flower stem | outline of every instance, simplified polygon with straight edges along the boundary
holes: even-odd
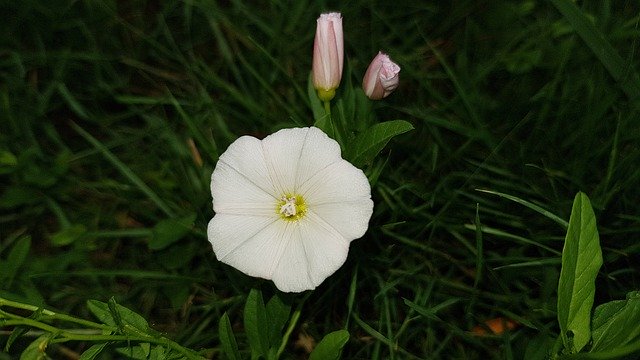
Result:
[[[331,132],[330,137],[339,142],[338,143],[342,145],[342,139],[341,135],[338,131],[337,127],[334,121],[331,110],[330,101],[324,101],[324,107],[325,111],[328,116],[328,119]]]
[[[296,326],[300,316],[302,308],[304,304],[310,295],[310,291],[301,301],[296,308],[296,309],[292,315],[287,328],[284,334],[279,348],[276,355],[277,360],[284,351],[287,344],[290,336]]]

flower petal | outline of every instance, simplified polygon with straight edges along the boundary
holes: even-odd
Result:
[[[317,204],[310,207],[308,213],[317,216],[328,224],[343,237],[348,241],[351,241],[362,237],[366,231],[373,211],[373,201],[370,199],[362,199],[338,203],[331,203]]]
[[[218,259],[222,259],[234,251],[243,244],[256,236],[275,222],[280,222],[280,218],[274,213],[273,218],[232,214],[225,214],[217,213],[209,223],[207,231],[209,240]]]
[[[311,127],[308,131],[304,145],[301,151],[296,177],[296,191],[299,191],[300,185],[330,165],[342,160],[340,147],[338,143],[327,135],[321,130],[315,127]]]
[[[229,147],[221,156],[212,175],[211,186],[213,201],[213,208],[216,213],[237,213],[259,215],[268,215],[275,212],[275,205],[279,196],[272,185],[264,158],[260,140],[247,136],[243,136],[232,143]]]
[[[300,193],[305,199],[310,209],[319,204],[336,203],[340,203],[370,199],[371,195],[371,190],[368,180],[362,171],[345,160],[341,159],[327,167],[300,185],[299,189]]]
[[[213,246],[214,251],[218,260],[232,266],[248,275],[261,278],[270,279],[291,237],[291,232],[286,230],[288,223],[279,218],[271,219],[256,217],[236,215],[222,215],[218,214],[210,221],[208,229],[208,236]]]
[[[326,222],[315,214],[310,212],[304,220],[299,222],[301,240],[305,250],[306,258],[308,262],[308,270],[315,288],[342,266],[347,257],[349,248],[349,241],[338,232],[333,225]]]
[[[267,167],[274,186],[279,196],[289,193],[295,190],[295,181],[302,150],[309,132],[309,128],[292,128],[290,129],[283,129],[273,134],[266,137],[262,140],[262,145]]]

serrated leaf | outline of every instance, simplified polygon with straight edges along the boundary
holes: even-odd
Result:
[[[230,360],[239,360],[241,359],[236,340],[235,336],[233,332],[229,318],[226,312],[220,317],[218,332],[223,351]]]
[[[352,143],[348,145],[347,158],[352,164],[358,167],[371,162],[392,138],[413,129],[413,127],[409,122],[402,120],[394,120],[374,125],[357,136]]]
[[[314,349],[310,355],[309,360],[336,360],[340,359],[342,350],[347,343],[350,336],[348,331],[344,330],[338,330],[325,335],[318,345]]]
[[[281,332],[289,317],[291,307],[283,302],[281,298],[278,295],[274,295],[268,302],[266,306],[266,315],[268,327],[269,342],[271,346],[278,344],[282,338]]]
[[[590,352],[603,351],[612,350],[619,347],[625,346],[640,338],[640,291],[635,291],[628,294],[626,300],[613,301],[597,306],[594,312],[592,324],[593,328],[592,333],[593,342]]]
[[[266,312],[261,291],[252,288],[247,298],[244,310],[244,321],[245,331],[251,348],[252,360],[267,354],[269,347],[269,342],[266,318]]]
[[[80,357],[79,360],[94,360],[104,349],[107,345],[107,343],[99,343],[101,344],[97,344],[93,345],[83,352]]]
[[[558,288],[558,295],[557,314],[564,346],[571,352],[579,352],[589,341],[591,337],[590,324],[595,291],[595,280],[602,262],[602,256],[596,224],[596,219],[588,198],[585,194],[580,192],[576,196],[574,200],[562,254],[562,265]]]
[[[148,247],[152,250],[158,250],[163,249],[181,239],[191,231],[194,222],[196,218],[196,213],[192,213],[179,218],[172,218],[163,220],[156,224],[153,230],[153,236],[149,242]]]
[[[20,360],[43,360],[47,358],[46,353],[46,349],[48,345],[50,338],[50,334],[48,333],[39,337],[27,346],[20,356]]]

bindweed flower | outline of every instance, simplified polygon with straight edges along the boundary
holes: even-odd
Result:
[[[251,276],[269,279],[283,292],[299,292],[315,288],[340,267],[346,259],[351,241],[360,237],[366,232],[373,209],[370,186],[364,173],[341,157],[339,145],[317,127],[283,129],[260,140],[249,136],[240,137],[221,155],[212,175],[211,186],[215,215],[208,225],[208,235],[217,259]]]
[[[373,59],[366,72],[364,77],[362,86],[366,95],[373,100],[379,100],[386,97],[398,87],[400,67],[389,58],[389,56],[381,52]]]
[[[342,18],[340,13],[327,13],[321,15],[317,20],[317,27],[314,41],[312,71],[314,88],[316,89],[321,100],[326,101],[330,101],[335,95],[335,89],[339,86],[342,74],[344,53],[343,46],[343,39]]]

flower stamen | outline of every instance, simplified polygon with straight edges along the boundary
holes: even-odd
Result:
[[[306,205],[304,199],[299,195],[283,195],[277,205],[277,211],[282,218],[286,220],[292,221],[297,220],[301,218],[305,215],[306,209]]]

